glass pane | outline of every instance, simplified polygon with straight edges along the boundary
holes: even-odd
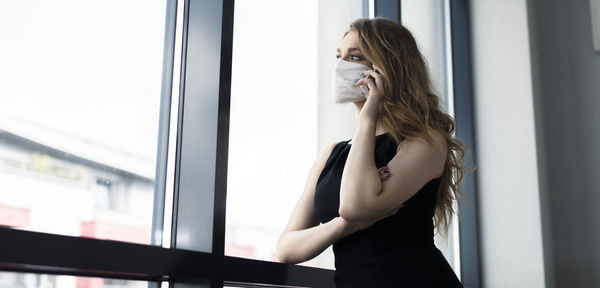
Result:
[[[235,4],[230,131],[229,149],[226,242],[225,255],[272,261],[276,261],[274,254],[277,240],[302,190],[306,176],[316,155],[317,85],[317,54],[317,6],[315,0],[308,1],[242,0]]]
[[[449,24],[449,14],[447,9],[448,1],[430,0],[402,0],[402,24],[408,28],[413,34],[416,39],[429,67],[433,84],[440,99],[449,115],[454,116],[453,108],[450,53]],[[456,274],[460,275],[460,269],[458,229],[458,219],[454,217],[448,233],[447,241],[436,234],[435,240],[435,244],[442,252],[449,263],[454,269]]]
[[[0,47],[0,226],[68,235],[142,243],[150,243],[158,130],[159,105],[161,86],[166,0],[90,1],[59,0],[55,1],[32,0],[28,1],[3,1],[0,5],[0,32],[5,44]]]
[[[144,288],[159,287],[155,283],[140,281],[118,279],[87,277],[81,277],[62,275],[39,274],[25,273],[0,272],[0,288]]]
[[[352,107],[340,107],[334,105],[328,92],[337,46],[343,34],[352,20],[362,16],[362,0],[345,1],[318,1],[238,0],[235,5],[229,151],[225,255],[272,261],[277,261],[274,255],[277,241],[303,191],[309,171],[321,147],[326,143],[331,143],[329,137],[339,135],[340,131],[353,131],[354,124]],[[324,268],[334,268],[332,251],[329,247],[321,255],[302,264]],[[346,113],[346,118],[337,117],[341,113]]]

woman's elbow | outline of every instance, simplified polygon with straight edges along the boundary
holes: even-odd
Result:
[[[340,217],[349,222],[370,221],[375,221],[388,216],[386,212],[382,212],[386,209],[383,207],[377,207],[374,203],[364,202],[357,203],[341,201],[340,206],[338,210]]]
[[[280,238],[276,246],[275,253],[274,257],[275,257],[277,261],[281,263],[285,263],[294,264],[298,262],[299,261],[295,261],[294,256],[290,248],[284,244],[281,238]]]
[[[387,208],[383,207],[379,208],[371,208],[371,209],[367,206],[355,207],[357,206],[352,207],[348,206],[340,205],[340,209],[338,211],[340,217],[349,222],[370,221],[378,221],[384,218],[395,215],[398,211],[398,210],[405,205],[403,204],[398,208]]]
[[[352,222],[368,220],[372,219],[374,214],[376,214],[371,207],[374,207],[374,201],[373,197],[362,197],[360,200],[355,197],[342,195],[340,197],[340,203],[338,211],[339,216],[347,221]],[[374,194],[376,193],[362,192],[362,194]],[[351,195],[351,193],[346,193]]]
[[[365,216],[369,216],[364,214],[365,210],[366,209],[364,209],[355,205],[351,205],[343,204],[345,205],[340,205],[340,207],[337,213],[341,216],[340,217],[349,222],[355,222],[365,220]]]
[[[296,259],[289,253],[285,252],[282,250],[277,249],[275,253],[275,257],[276,259],[279,263],[292,264],[297,264],[303,262],[300,260]]]
[[[286,254],[286,249],[284,249],[282,241],[283,235],[281,235],[276,245],[275,251],[274,255],[277,261],[283,263],[289,263],[289,257],[287,252]]]
[[[283,252],[279,249],[276,249],[275,253],[275,257],[278,262],[283,263],[289,263],[289,260],[286,254],[282,253]]]

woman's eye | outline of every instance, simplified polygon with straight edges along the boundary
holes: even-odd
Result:
[[[361,61],[361,57],[360,56],[352,55],[350,57],[351,62],[352,61]],[[337,55],[335,56],[337,60],[338,59],[342,58],[341,55]]]

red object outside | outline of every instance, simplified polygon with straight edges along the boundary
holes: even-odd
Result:
[[[30,217],[30,209],[25,208],[21,208],[4,205],[0,205],[0,226],[17,227],[25,227],[29,225]]]
[[[100,278],[99,278],[78,277],[77,276],[76,283],[76,287],[79,288],[103,288],[104,286],[104,279]]]
[[[133,227],[100,221],[87,221],[82,223],[81,232],[81,236],[99,239],[109,240],[113,240],[143,244],[150,244],[150,240],[151,236],[150,229],[137,227]]]
[[[225,243],[225,255],[230,256],[239,257],[241,258],[254,259],[254,248],[232,244],[230,243]]]
[[[136,243],[143,244],[150,244],[150,229],[135,227],[133,227],[106,222],[100,221],[87,221],[81,223],[81,236],[106,240],[113,240]],[[96,278],[78,277],[76,281],[76,288],[104,288],[104,279],[100,278]]]

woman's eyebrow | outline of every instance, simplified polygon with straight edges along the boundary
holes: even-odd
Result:
[[[359,48],[352,47],[350,48],[349,49],[348,47],[347,52],[351,52],[356,51],[361,52]],[[337,50],[338,54],[340,51],[340,50],[338,47]]]

